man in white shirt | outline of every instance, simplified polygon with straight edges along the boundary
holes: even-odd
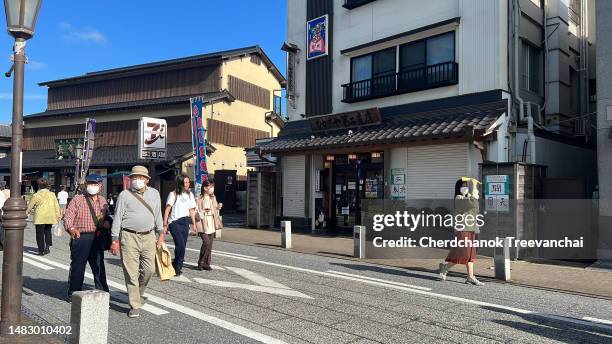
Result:
[[[60,191],[58,192],[57,197],[60,209],[61,216],[63,217],[64,214],[67,207],[68,199],[68,194],[65,190],[65,186],[61,185],[60,187]]]
[[[181,275],[184,261],[186,244],[189,233],[190,224],[193,224],[194,231],[196,223],[195,214],[196,204],[194,195],[190,190],[190,181],[189,177],[182,175],[176,179],[176,189],[169,194],[168,197],[164,214],[164,233],[170,232],[173,238],[175,245],[175,257],[172,263],[177,276]]]

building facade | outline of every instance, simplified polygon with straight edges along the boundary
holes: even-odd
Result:
[[[596,64],[597,68],[597,114],[598,165],[599,179],[599,206],[600,222],[599,226],[600,236],[600,246],[598,251],[600,259],[607,261],[609,266],[612,261],[612,36],[604,33],[612,32],[612,24],[609,19],[612,14],[612,3],[608,1],[597,1],[597,29],[598,35]]]
[[[330,227],[350,229],[360,222],[360,201],[367,199],[401,199],[452,198],[454,182],[461,176],[479,177],[479,163],[517,161],[548,166],[548,177],[570,179],[580,185],[583,196],[590,195],[596,184],[595,149],[588,126],[590,102],[588,88],[593,66],[587,62],[593,45],[588,28],[594,9],[592,1],[539,0],[378,0],[288,0],[288,38],[283,47],[287,52],[287,97],[289,121],[276,139],[257,145],[261,153],[271,153],[280,158],[279,170],[282,180],[282,206],[278,217],[292,220],[300,227],[315,229],[324,217]]]
[[[256,139],[277,135],[284,122],[278,116],[274,116],[274,97],[284,85],[285,79],[259,46],[238,49],[89,73],[80,76],[40,83],[49,89],[47,111],[24,116],[23,168],[26,187],[39,176],[46,176],[55,186],[66,185],[72,190],[74,184],[75,160],[72,154],[59,160],[58,150],[71,150],[84,136],[86,118],[96,119],[95,148],[89,171],[109,176],[106,191],[116,193],[123,187],[122,177],[133,165],[141,164],[149,167],[154,176],[154,184],[162,189],[162,196],[173,188],[173,177],[180,172],[193,176],[192,128],[190,118],[190,97],[202,96],[204,101],[203,115],[206,119],[206,137],[208,144],[208,168],[211,175],[222,170],[234,179],[244,179],[247,171],[244,148],[252,146]],[[138,121],[143,117],[164,118],[168,124],[166,158],[153,161],[138,159]],[[0,169],[10,169],[10,158],[0,159]],[[58,149],[58,142],[65,144]]]

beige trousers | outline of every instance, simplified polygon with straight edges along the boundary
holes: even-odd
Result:
[[[156,237],[153,231],[145,235],[130,233],[125,231],[121,231],[120,238],[120,248],[122,265],[128,294],[130,308],[137,309],[141,308],[144,304],[143,296],[148,282],[155,272]]]

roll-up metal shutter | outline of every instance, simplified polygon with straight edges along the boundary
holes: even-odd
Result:
[[[305,155],[296,155],[294,156],[286,156],[282,158],[282,169],[283,173],[282,177],[283,185],[283,216],[296,217],[305,217],[305,182],[306,178],[305,163]]]
[[[407,154],[407,171],[406,175],[407,199],[452,199],[454,194],[454,186],[457,179],[467,174],[468,158],[468,147],[467,143],[460,143],[458,144],[448,144],[425,146],[408,147]]]

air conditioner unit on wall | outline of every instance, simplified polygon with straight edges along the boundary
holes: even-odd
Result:
[[[528,117],[532,116],[534,121],[534,123],[541,124],[542,122],[541,114],[539,109],[539,105],[535,103],[531,102],[524,102],[523,105],[523,111],[520,120],[521,123],[527,123],[527,121]]]

